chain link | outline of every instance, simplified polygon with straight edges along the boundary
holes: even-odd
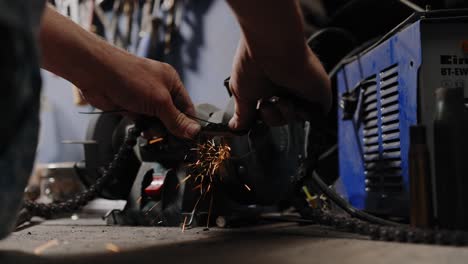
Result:
[[[28,201],[25,201],[19,217],[18,226],[30,220],[34,216],[42,217],[46,219],[58,214],[73,212],[81,208],[97,197],[100,192],[106,184],[112,179],[114,174],[121,166],[125,164],[125,160],[130,156],[137,141],[138,136],[142,133],[142,129],[135,126],[129,128],[125,139],[115,156],[101,175],[88,189],[76,195],[75,197],[63,202],[49,204],[45,204]]]
[[[302,212],[301,211],[303,217],[318,224],[331,227],[335,229],[359,235],[367,236],[374,240],[399,242],[404,243],[414,243],[429,244],[446,245],[461,246],[468,245],[468,233],[463,231],[451,230],[421,229],[408,226],[387,226],[374,224],[354,218],[320,210],[311,208]]]

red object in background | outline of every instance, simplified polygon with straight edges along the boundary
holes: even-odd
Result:
[[[149,186],[145,188],[145,194],[152,197],[157,196],[158,196],[162,193],[161,192],[164,182],[165,176],[161,175],[153,175],[153,180]]]
[[[468,53],[468,40],[464,40],[461,42],[461,46],[464,53]]]

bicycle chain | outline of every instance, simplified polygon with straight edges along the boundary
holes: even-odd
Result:
[[[359,235],[367,236],[374,240],[405,243],[414,243],[429,244],[446,245],[461,246],[468,245],[468,233],[461,231],[443,230],[423,229],[415,228],[403,225],[401,226],[384,226],[370,223],[351,217],[335,214],[328,212],[324,212],[319,209],[309,209],[311,210],[301,212],[303,217],[320,225],[328,226],[338,230]]]
[[[108,181],[111,180],[116,170],[117,170],[121,167],[132,152],[133,148],[136,144],[138,136],[139,136],[143,130],[136,125],[129,128],[126,136],[122,144],[112,160],[95,183],[91,185],[88,189],[78,194],[73,198],[63,202],[49,204],[45,204],[28,201],[24,201],[23,209],[20,213],[19,225],[29,220],[34,216],[46,218],[50,218],[54,215],[73,212],[83,207],[96,197]]]

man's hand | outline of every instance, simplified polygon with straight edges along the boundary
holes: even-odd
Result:
[[[237,17],[242,30],[242,35],[235,60],[230,85],[236,101],[236,112],[230,123],[232,129],[246,129],[256,117],[256,106],[258,100],[265,100],[272,96],[277,96],[281,99],[274,108],[269,104],[259,109],[259,117],[271,125],[280,125],[297,118],[306,118],[311,115],[310,111],[316,111],[318,105],[322,107],[321,112],[328,112],[331,105],[331,94],[330,81],[320,62],[306,44],[299,6],[296,0],[258,0],[254,1],[240,0],[227,0]],[[302,102],[298,108],[298,101]]]
[[[190,138],[196,135],[200,128],[197,122],[189,118],[186,114],[194,115],[194,107],[176,71],[168,64],[137,57],[125,51],[112,46],[96,36],[85,31],[77,25],[48,7],[43,17],[40,36],[43,56],[43,67],[70,81],[79,87],[82,93],[89,103],[103,110],[127,110],[132,114],[140,114],[157,117],[162,121],[169,132],[179,137]]]
[[[158,117],[164,124],[167,129],[174,135],[185,138],[191,138],[199,131],[200,127],[197,123],[186,116],[189,115],[195,116],[195,109],[177,73],[170,65],[147,59],[137,58],[132,55],[118,52],[113,60],[114,64],[107,69],[103,69],[103,73],[83,80],[78,82],[78,86],[86,100],[95,107],[104,110],[124,109],[132,113]]]
[[[328,112],[331,104],[331,95],[330,82],[319,61],[305,44],[302,59],[289,62],[290,58],[288,53],[278,57],[278,61],[263,63],[259,60],[255,60],[249,52],[245,41],[243,38],[239,44],[230,81],[230,87],[235,99],[235,113],[229,124],[232,129],[239,130],[249,127],[255,119],[259,118],[269,125],[274,126],[283,125],[295,120],[311,119],[315,114],[310,111]],[[280,99],[275,105],[261,103],[263,99],[267,100],[274,96]]]

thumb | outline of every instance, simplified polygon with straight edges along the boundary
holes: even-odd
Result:
[[[242,130],[247,129],[256,118],[257,111],[256,110],[256,104],[252,102],[248,102],[236,99],[235,102],[235,111],[233,116],[229,122],[229,127],[234,130]]]
[[[202,127],[194,120],[186,116],[186,115],[176,108],[172,101],[173,100],[168,100],[164,105],[161,112],[160,110],[159,118],[163,123],[170,133],[178,137],[183,138],[192,138],[196,136]]]

